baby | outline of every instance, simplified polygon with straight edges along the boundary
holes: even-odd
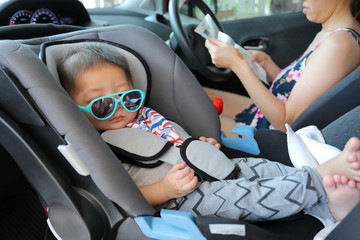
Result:
[[[146,199],[153,206],[192,212],[197,215],[211,215],[237,219],[243,219],[251,221],[272,220],[292,215],[302,210],[323,220],[333,222],[343,219],[360,200],[360,161],[360,140],[352,137],[346,145],[344,150],[336,157],[321,165],[316,169],[306,167],[298,169],[263,159],[249,158],[232,159],[240,167],[241,171],[237,178],[232,180],[208,182],[199,180],[191,169],[183,162],[173,166],[167,163],[150,169],[143,169],[136,166],[124,165]],[[145,130],[152,132],[154,125],[149,121],[142,121],[146,118],[151,119],[147,113],[152,112],[163,118],[166,126],[171,129],[171,134],[154,133],[180,146],[182,141],[178,133],[185,130],[175,128],[162,116],[154,110],[141,106],[144,98],[144,93],[137,89],[133,89],[129,67],[125,58],[104,43],[85,43],[80,47],[71,47],[57,68],[62,85],[92,124],[98,131],[113,130],[121,128],[143,125]],[[220,148],[215,139],[202,137],[201,139]]]

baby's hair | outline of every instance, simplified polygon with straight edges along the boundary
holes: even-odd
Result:
[[[125,73],[128,82],[131,87],[133,86],[132,81],[131,75],[128,63],[125,57],[117,51],[116,47],[110,45],[106,43],[96,42],[85,42],[82,44],[78,44],[69,47],[63,57],[58,64],[57,69],[59,76],[61,84],[67,92],[71,95],[75,92],[74,85],[75,87],[74,81],[77,76],[82,73],[97,65],[105,63],[113,64],[121,68]]]

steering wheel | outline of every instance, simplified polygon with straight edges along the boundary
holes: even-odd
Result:
[[[186,57],[185,62],[187,62],[189,67],[195,70],[207,79],[215,81],[224,81],[232,75],[232,71],[228,69],[222,69],[218,68],[212,64],[211,57],[205,45],[205,40],[198,34],[194,32],[196,26],[190,25],[184,29],[180,19],[179,6],[178,0],[169,0],[169,11],[170,23],[175,37],[180,48]],[[189,0],[201,10],[204,15],[209,14],[212,18],[216,24],[220,31],[224,31],[216,17],[206,4],[201,0]]]

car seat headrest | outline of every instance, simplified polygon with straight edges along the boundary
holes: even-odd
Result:
[[[148,95],[149,89],[151,85],[151,79],[150,72],[145,62],[140,55],[133,50],[119,44],[107,41],[96,39],[98,40],[86,40],[64,41],[56,41],[46,42],[40,45],[40,59],[46,64],[50,71],[59,82],[59,77],[57,67],[60,61],[66,53],[66,48],[69,48],[71,46],[80,46],[84,44],[84,42],[92,42],[96,41],[106,45],[126,58],[129,65],[131,75],[134,88],[140,89]]]
[[[177,123],[182,127],[193,137],[199,137],[203,135],[216,138],[220,143],[220,122],[219,117],[211,101],[194,74],[191,71],[170,47],[165,42],[152,32],[143,28],[127,24],[113,26],[89,29],[36,39],[23,40],[22,43],[28,45],[35,53],[39,53],[39,45],[46,42],[63,41],[72,42],[88,40],[89,41],[106,41],[126,47],[122,49],[131,49],[137,52],[147,65],[151,76],[151,82],[148,81],[146,88],[146,97],[144,105],[154,109],[159,112],[168,119]],[[51,68],[48,58],[45,63]],[[62,50],[60,47],[59,51],[61,54]],[[143,87],[134,86],[141,89]]]

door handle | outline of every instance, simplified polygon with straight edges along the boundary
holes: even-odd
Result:
[[[245,48],[247,50],[251,50],[266,51],[269,47],[269,39],[264,37],[263,38],[259,38],[248,40],[243,44],[243,48]]]
[[[266,47],[262,45],[257,45],[259,46],[245,46],[243,47],[247,50],[256,50],[263,51],[267,48]]]

